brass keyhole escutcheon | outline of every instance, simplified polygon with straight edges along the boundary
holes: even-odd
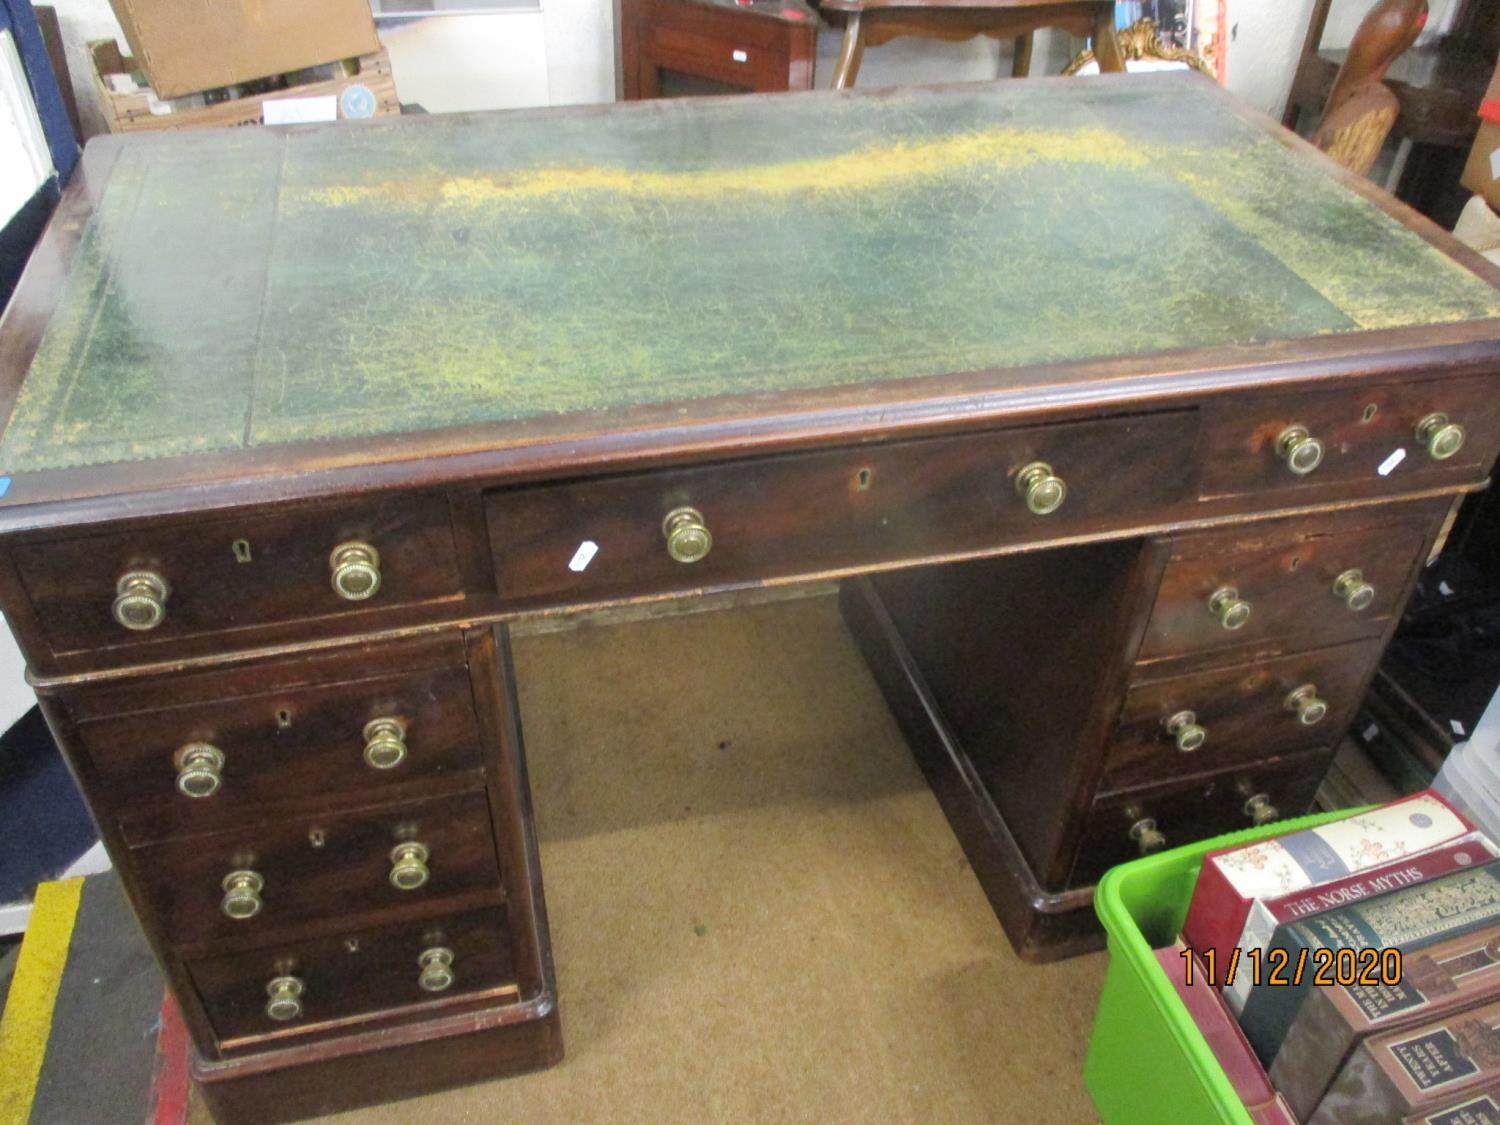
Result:
[[[451,987],[457,978],[453,968],[454,954],[451,949],[444,947],[435,947],[424,950],[418,957],[420,971],[418,982],[421,989],[428,992],[442,992]]]
[[[1465,431],[1461,425],[1451,422],[1445,413],[1434,412],[1421,419],[1415,429],[1415,439],[1435,461],[1449,459],[1461,450],[1465,440]]]
[[[118,579],[116,587],[117,593],[112,605],[112,614],[117,623],[133,631],[148,631],[160,625],[165,617],[167,601],[170,595],[170,586],[162,576],[150,569],[127,572]]]
[[[388,880],[397,890],[408,891],[419,889],[427,883],[430,877],[430,871],[427,862],[430,856],[428,847],[419,842],[406,842],[396,846],[390,853],[391,869]]]
[[[1193,752],[1201,748],[1207,740],[1207,729],[1198,724],[1195,712],[1191,710],[1183,710],[1172,715],[1163,721],[1163,726],[1167,734],[1172,737],[1178,750],[1185,753]]]
[[[1275,443],[1276,453],[1293,473],[1300,476],[1309,474],[1321,464],[1325,451],[1323,443],[1311,435],[1305,427],[1300,425],[1292,425],[1285,428],[1278,436]]]
[[[184,796],[195,799],[211,798],[222,786],[222,769],[225,763],[225,755],[216,747],[206,742],[196,742],[184,745],[175,754],[173,760],[177,770],[176,787]]]
[[[378,770],[389,770],[398,766],[406,759],[405,724],[399,718],[387,717],[372,720],[363,727],[364,744],[363,759],[370,768]]]
[[[1245,816],[1249,818],[1254,826],[1258,827],[1278,820],[1282,817],[1278,809],[1272,804],[1269,796],[1264,793],[1257,793],[1249,798],[1245,803],[1242,810]]]
[[[1362,570],[1353,568],[1343,572],[1337,577],[1333,586],[1333,594],[1344,602],[1349,611],[1360,612],[1366,609],[1373,603],[1376,593],[1375,587],[1364,580]]]
[[[332,587],[341,598],[351,601],[367,600],[377,594],[381,584],[380,560],[378,551],[366,542],[348,541],[334,548],[329,557]]]
[[[220,908],[227,917],[236,920],[245,920],[254,917],[261,911],[263,904],[260,892],[264,889],[264,879],[259,873],[248,869],[233,871],[223,879],[221,886],[224,892]]]
[[[264,1011],[269,1018],[278,1022],[285,1022],[299,1018],[303,1013],[303,1006],[301,998],[305,989],[304,983],[300,978],[290,975],[274,977],[266,986],[268,1000]]]
[[[713,545],[713,539],[701,513],[696,508],[685,506],[673,510],[663,519],[662,528],[669,555],[675,561],[686,564],[694,563],[706,557]]]
[[[1216,617],[1223,628],[1232,631],[1242,628],[1249,620],[1251,613],[1250,603],[1240,597],[1237,588],[1232,586],[1223,586],[1213,591],[1208,601],[1208,610]]]
[[[1294,713],[1301,724],[1307,726],[1315,725],[1327,716],[1328,704],[1318,697],[1316,686],[1312,684],[1303,684],[1289,694],[1284,701],[1285,708]]]
[[[1019,470],[1015,482],[1016,491],[1025,500],[1028,510],[1037,515],[1048,515],[1058,510],[1066,499],[1068,490],[1064,481],[1054,474],[1050,464],[1038,461],[1030,463]]]

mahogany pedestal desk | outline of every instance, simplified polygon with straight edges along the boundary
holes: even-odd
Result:
[[[1014,945],[1035,960],[1095,947],[1090,888],[1106,867],[1144,851],[1304,811],[1454,502],[1483,485],[1500,443],[1500,298],[1491,269],[1442,233],[1199,77],[1157,74],[856,94],[808,94],[109,139],[91,144],[1,326],[0,605],[196,1042],[195,1078],[222,1121],[286,1119],[558,1062],[562,1041],[505,621],[523,615],[814,578],[843,578],[846,614]]]

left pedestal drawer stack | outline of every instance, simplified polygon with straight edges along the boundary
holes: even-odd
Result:
[[[550,1064],[561,1058],[561,1037],[507,635],[497,627],[424,633],[135,673],[41,681],[38,696],[83,788],[195,1038],[195,1077],[220,1123],[292,1120]]]

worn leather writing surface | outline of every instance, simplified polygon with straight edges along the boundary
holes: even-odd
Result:
[[[368,435],[737,393],[773,391],[1495,316],[1496,291],[1190,80],[1145,78],[1122,83],[1004,83],[858,97],[816,95],[637,106],[544,115],[495,114],[287,132],[257,129],[132,143],[118,157],[0,445],[0,473],[144,459],[323,438]]]

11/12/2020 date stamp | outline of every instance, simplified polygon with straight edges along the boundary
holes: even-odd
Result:
[[[1216,950],[1196,951],[1186,947],[1182,952],[1185,964],[1185,983],[1191,987],[1198,978],[1211,987],[1230,987],[1241,975],[1248,974],[1252,985],[1299,987],[1305,983],[1318,987],[1351,986],[1375,987],[1400,985],[1402,978],[1401,950],[1392,948],[1338,949],[1326,948],[1290,950],[1273,946],[1269,949],[1236,949],[1221,963]]]

